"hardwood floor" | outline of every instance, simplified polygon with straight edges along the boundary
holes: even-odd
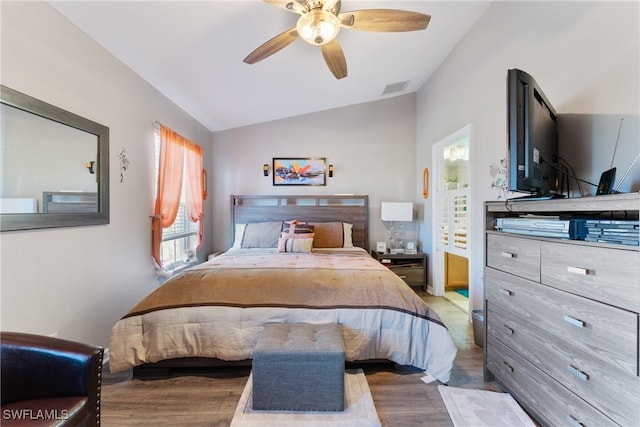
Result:
[[[164,379],[144,380],[132,379],[130,372],[113,375],[104,373],[102,393],[102,425],[107,427],[116,426],[229,426],[249,374],[249,368],[217,368],[204,371],[191,371],[183,375]],[[425,374],[416,370],[403,371],[394,369],[392,365],[371,365],[364,368],[378,414],[383,426],[453,426],[437,388],[440,382],[426,384],[419,379]],[[444,298],[430,296],[426,293],[419,294],[435,309],[450,330],[458,348],[458,353],[449,386],[467,388],[501,391],[495,383],[483,383],[482,348],[475,345],[472,328],[468,315]]]

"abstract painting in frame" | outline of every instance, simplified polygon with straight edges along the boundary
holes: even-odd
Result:
[[[326,158],[296,158],[285,157],[281,158],[273,158],[273,186],[286,185],[295,185],[322,186],[326,185]]]

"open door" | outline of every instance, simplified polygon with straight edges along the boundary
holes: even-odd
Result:
[[[469,163],[470,139],[470,125],[451,135],[433,146],[433,173],[431,178],[433,183],[432,192],[434,198],[433,207],[433,234],[435,241],[433,257],[433,277],[432,294],[439,296],[445,295],[445,284],[453,277],[466,277],[468,287],[469,267],[468,259],[470,255],[468,236],[470,188],[470,167]],[[458,282],[458,288],[462,288],[462,282]],[[465,308],[468,313],[468,297]],[[450,260],[455,260],[452,266]]]

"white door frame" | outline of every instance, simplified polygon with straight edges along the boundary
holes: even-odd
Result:
[[[448,238],[448,246],[439,240],[439,217],[443,214],[439,211],[444,201],[460,191],[444,191],[444,163],[443,154],[444,148],[457,142],[466,137],[469,143],[469,171],[471,170],[472,148],[471,125],[467,125],[432,146],[432,159],[433,165],[432,192],[434,199],[432,206],[432,225],[433,247],[432,258],[433,276],[432,294],[436,296],[444,296],[445,288],[445,252],[451,252],[469,259],[469,275],[471,279],[471,245],[469,225],[471,224],[470,212],[472,188],[471,180],[467,189],[467,244],[466,249],[454,248],[452,244],[452,237]]]

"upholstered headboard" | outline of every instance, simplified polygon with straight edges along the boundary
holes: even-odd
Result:
[[[331,222],[338,221],[352,224],[352,238],[354,246],[368,250],[368,195],[320,195],[316,196],[274,195],[231,195],[231,215],[230,246],[234,243],[236,224],[243,224],[270,221],[281,221],[296,220],[311,222]]]

